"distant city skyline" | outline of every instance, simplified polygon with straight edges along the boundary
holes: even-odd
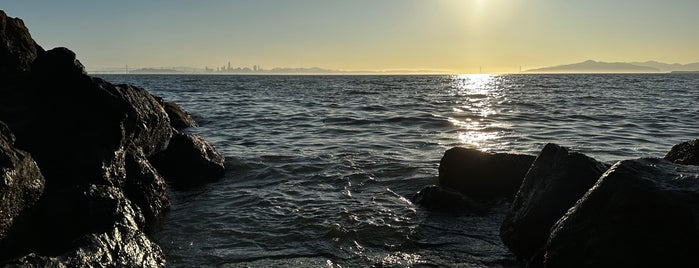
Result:
[[[232,0],[228,1],[140,1],[130,0],[105,2],[36,0],[32,1],[5,1],[2,7],[9,16],[22,18],[37,41],[46,48],[64,46],[74,50],[87,68],[93,70],[116,66],[192,66],[197,68],[212,67],[230,60],[237,66],[319,67],[325,69],[354,71],[431,70],[447,73],[509,72],[583,61],[589,59],[610,62],[639,62],[655,60],[671,63],[699,62],[699,17],[694,14],[699,8],[699,0],[654,1],[650,0],[587,1],[527,0],[364,0],[342,1],[337,0],[255,1]]]

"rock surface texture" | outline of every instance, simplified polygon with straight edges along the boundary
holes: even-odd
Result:
[[[225,159],[216,149],[200,137],[191,134],[177,133],[172,138],[169,145],[166,150],[154,156],[151,160],[156,169],[178,187],[200,185],[221,177],[225,171],[224,163]]]
[[[0,10],[0,92],[0,120],[7,124],[0,124],[0,173],[4,180],[0,185],[0,264],[21,266],[60,267],[158,267],[166,265],[163,251],[144,233],[170,208],[166,179],[152,165],[149,158],[162,153],[169,144],[175,144],[178,168],[195,171],[196,179],[204,177],[209,181],[223,175],[223,157],[209,144],[199,137],[188,135],[183,150],[181,137],[171,140],[175,132],[166,109],[179,111],[170,113],[181,116],[189,115],[175,104],[163,105],[163,100],[153,96],[144,89],[128,85],[115,85],[87,75],[84,67],[73,52],[66,48],[56,48],[45,51],[34,42],[21,20],[8,17]],[[188,180],[185,174],[173,173],[176,180]],[[202,159],[212,162],[216,165],[202,164]]]
[[[440,163],[439,170],[439,186],[453,189],[472,198],[478,199],[499,198],[513,198],[519,188],[524,177],[535,158],[535,156],[500,153],[489,153],[467,148],[456,147],[446,151]]]
[[[638,159],[622,161],[611,167],[596,183],[590,191],[555,224],[545,249],[544,263],[546,267],[699,267],[699,186],[699,167],[677,164],[661,159]]]
[[[699,139],[684,142],[676,145],[672,147],[670,151],[664,158],[671,161],[679,164],[694,165],[699,165]]]
[[[520,258],[529,259],[543,248],[549,236],[551,226],[589,190],[603,173],[607,170],[608,166],[582,154],[554,144],[547,144],[533,163],[524,180],[500,229],[500,236],[505,245]]]

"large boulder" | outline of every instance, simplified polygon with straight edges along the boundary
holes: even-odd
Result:
[[[679,164],[692,165],[699,165],[699,139],[695,139],[690,141],[689,141],[678,144],[672,147],[671,149],[664,158],[668,160]]]
[[[36,163],[28,153],[17,149],[13,145],[14,137],[7,127],[0,121],[0,244],[7,244],[20,233],[26,230],[24,221],[29,217],[35,205],[41,197],[44,191],[44,179]],[[0,253],[1,258],[5,253]]]
[[[529,168],[536,157],[535,156],[501,153],[490,153],[466,148],[456,147],[446,151],[440,163],[439,170],[439,186],[453,189],[472,198],[480,199],[499,198],[513,198],[519,188],[522,181]]]
[[[35,222],[36,232],[30,240],[35,251],[5,263],[12,266],[53,267],[165,267],[165,257],[160,247],[155,244],[141,231],[144,221],[139,209],[127,199],[119,188],[99,185],[91,185],[72,188],[65,195],[50,197],[42,205],[44,210],[51,210],[41,222]],[[60,230],[67,233],[55,233]]]
[[[141,150],[137,148],[129,151],[125,158],[126,177],[125,182],[123,187],[124,193],[132,203],[140,208],[148,223],[152,223],[161,217],[170,207],[170,201],[168,195],[167,185],[164,179],[155,169],[147,159]]]
[[[184,133],[176,133],[170,141],[168,148],[150,159],[155,168],[168,180],[172,181],[175,186],[194,186],[213,181],[223,176],[225,172],[225,158],[211,145],[200,137],[195,135]]]
[[[8,17],[4,11],[0,9],[0,77],[4,77],[7,75],[15,74],[19,72],[28,71],[35,59],[43,50],[32,38],[28,30],[21,19]]]
[[[543,248],[549,236],[551,228],[556,221],[584,195],[607,169],[607,165],[577,152],[573,152],[566,148],[550,143],[545,146],[534,162],[526,175],[520,188],[500,228],[500,236],[505,245],[520,258],[529,259]]]
[[[666,160],[651,158],[621,161],[612,166],[580,200],[554,226],[545,250],[545,267],[699,267],[699,186],[699,167],[675,164]]]

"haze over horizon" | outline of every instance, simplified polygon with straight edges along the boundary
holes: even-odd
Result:
[[[654,60],[670,63],[699,63],[699,17],[694,14],[699,8],[699,1],[689,0],[652,1],[624,1],[484,0],[375,0],[333,1],[311,0],[283,1],[262,0],[252,1],[142,1],[127,0],[108,2],[76,1],[9,1],[2,6],[9,16],[22,18],[35,39],[46,49],[62,46],[72,49],[88,69],[122,66],[144,67],[165,66],[217,67],[231,62],[232,66],[293,67],[318,67],[327,69],[376,71],[391,70],[428,70],[458,73],[495,72],[518,72],[519,68],[528,69],[579,62],[591,59],[609,62],[639,62]]]

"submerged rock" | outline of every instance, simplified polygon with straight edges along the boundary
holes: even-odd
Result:
[[[26,228],[26,220],[32,216],[34,207],[43,194],[44,190],[44,179],[36,163],[28,153],[17,149],[13,145],[14,137],[7,127],[0,121],[0,259],[12,253],[11,247],[18,239],[22,239],[21,235],[26,232],[31,231]]]
[[[413,203],[421,206],[429,210],[443,212],[473,211],[474,209],[478,209],[476,203],[469,198],[455,191],[446,189],[434,185],[430,185],[422,189],[412,196],[411,201]]]
[[[685,142],[673,146],[664,159],[680,164],[691,165],[699,165],[699,139],[689,141]]]
[[[513,198],[518,189],[525,175],[535,158],[534,156],[502,153],[489,153],[467,148],[456,147],[446,151],[440,163],[439,170],[439,186],[453,189],[472,198],[484,199],[491,198]]]
[[[557,220],[583,196],[606,170],[608,166],[582,154],[554,144],[547,144],[533,163],[524,180],[500,229],[500,236],[505,245],[520,258],[527,259],[532,257],[543,248],[549,236],[551,228]]]
[[[156,168],[166,179],[171,181],[178,186],[190,186],[199,185],[222,177],[225,173],[224,158],[214,147],[200,137],[190,134],[182,133],[178,133],[173,136],[167,149],[151,158],[151,161]]]
[[[622,161],[614,165],[599,179],[590,191],[554,225],[550,238],[545,248],[545,267],[699,267],[699,176],[699,167],[675,164],[661,159],[638,159]]]

